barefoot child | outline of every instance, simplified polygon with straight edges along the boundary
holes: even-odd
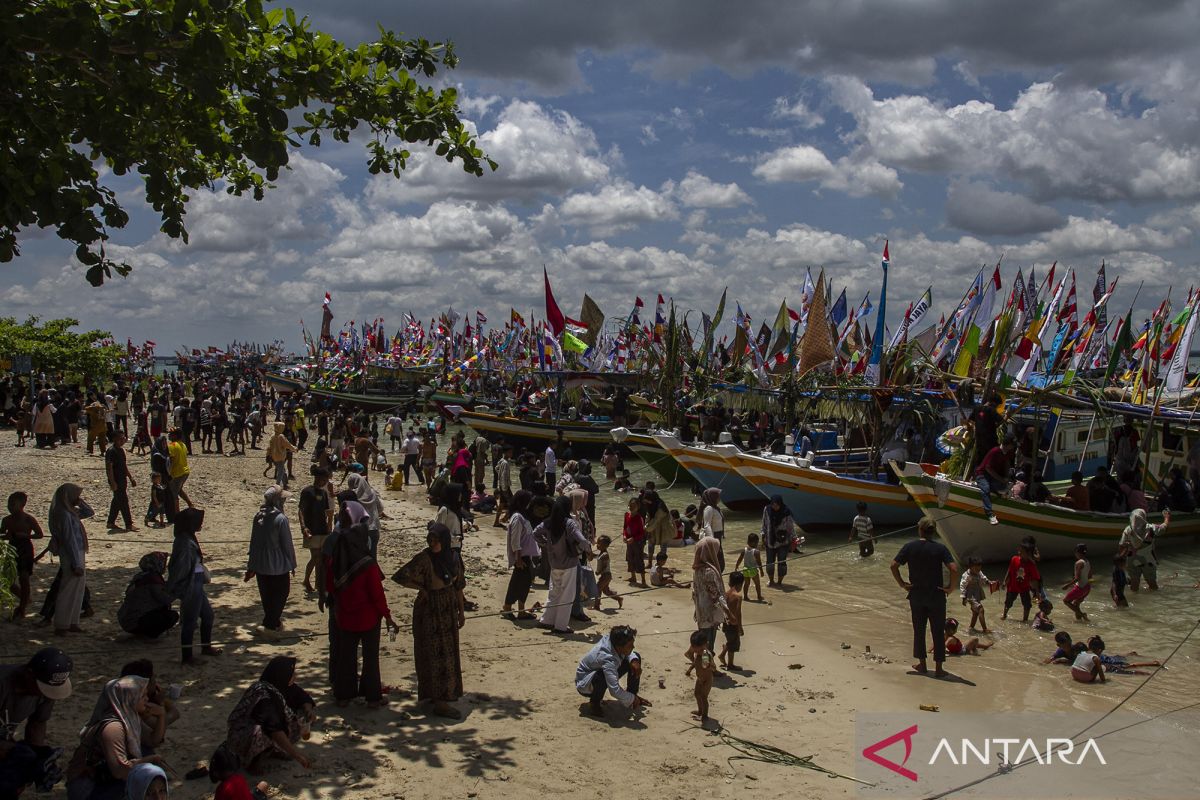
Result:
[[[15,621],[23,618],[31,597],[31,579],[34,562],[34,548],[32,540],[43,538],[43,532],[38,521],[24,510],[28,499],[24,492],[13,492],[7,500],[8,515],[0,522],[0,541],[6,539],[16,554],[16,575],[17,605],[11,616],[11,620]]]
[[[594,572],[597,578],[598,594],[592,606],[593,610],[601,610],[601,598],[606,595],[616,600],[619,608],[623,608],[623,600],[611,587],[612,577],[610,555],[608,551],[611,544],[611,538],[605,534],[597,538],[596,546],[599,553],[594,568]]]
[[[156,471],[151,474],[150,498],[145,518],[146,524],[161,527],[166,525],[165,519],[167,498],[166,488],[162,483],[162,474]]]
[[[1071,635],[1065,631],[1058,631],[1054,637],[1057,647],[1053,654],[1042,662],[1045,664],[1055,663],[1060,664],[1071,664],[1076,655],[1076,652]]]
[[[715,667],[712,654],[708,649],[708,635],[703,631],[696,631],[691,634],[689,649],[684,653],[690,664],[684,675],[689,677],[695,670],[696,678],[694,694],[697,701],[698,711],[692,716],[703,724],[708,721],[709,704],[708,699],[713,683]]]
[[[982,571],[982,560],[976,556],[968,559],[968,570],[963,574],[959,587],[963,606],[970,606],[972,614],[969,626],[970,632],[980,628],[982,633],[991,633],[987,627],[983,602],[988,590],[994,592],[998,587],[998,582],[990,581]]]
[[[690,582],[685,583],[681,583],[675,580],[675,570],[666,566],[667,556],[667,552],[661,551],[655,555],[655,564],[650,571],[650,585],[658,587],[687,588],[691,586]]]
[[[641,502],[636,496],[629,500],[628,509],[625,515],[622,536],[626,546],[627,566],[630,574],[629,581],[630,585],[639,585],[638,576],[640,576],[640,586],[647,587],[644,552],[645,530],[644,521],[641,515]]]
[[[976,637],[969,638],[965,643],[957,637],[958,623],[955,618],[948,618],[945,623],[945,640],[946,652],[950,655],[958,655],[962,654],[973,655],[979,655],[981,651],[988,649],[994,644],[990,642],[982,642]]]
[[[1138,667],[1161,667],[1163,662],[1156,660],[1137,662],[1130,662],[1127,656],[1137,656],[1138,652],[1132,651],[1124,655],[1117,654],[1109,655],[1104,654],[1105,644],[1101,637],[1097,635],[1091,637],[1087,643],[1088,651],[1100,657],[1102,665],[1111,673],[1132,674],[1142,675],[1150,673],[1130,669]]]
[[[858,541],[860,557],[865,558],[871,556],[874,552],[873,522],[867,514],[867,503],[859,502],[856,506],[857,514],[852,521],[852,526],[849,541]]]
[[[1003,580],[1006,590],[1002,620],[1007,619],[1008,613],[1017,598],[1020,597],[1023,609],[1022,623],[1028,623],[1032,606],[1031,589],[1035,583],[1040,583],[1041,577],[1036,565],[1030,546],[1025,540],[1018,547],[1018,553],[1011,558],[1007,571]]]
[[[1127,608],[1129,604],[1125,594],[1125,589],[1128,584],[1128,576],[1126,572],[1127,557],[1123,555],[1117,555],[1113,561],[1114,566],[1110,588],[1110,596],[1117,608]]]
[[[729,586],[725,595],[728,609],[727,614],[727,622],[722,624],[722,630],[725,636],[725,644],[719,656],[720,661],[725,668],[732,670],[737,668],[734,662],[735,654],[740,651],[740,639],[744,632],[742,624],[742,598],[741,591],[745,581],[744,577],[740,572],[734,571],[729,577]]]
[[[1065,605],[1074,612],[1077,621],[1087,621],[1089,617],[1079,608],[1082,602],[1091,591],[1092,568],[1087,558],[1087,548],[1085,544],[1079,543],[1075,549],[1076,561],[1074,567],[1073,579],[1064,584],[1063,589],[1069,590],[1063,601]]]
[[[1055,626],[1050,618],[1053,608],[1053,604],[1048,600],[1043,599],[1039,603],[1039,609],[1031,626],[1036,630],[1047,632],[1053,631]]]
[[[1077,681],[1084,683],[1091,683],[1095,681],[1105,682],[1105,673],[1100,656],[1083,648],[1076,656],[1071,668],[1072,678]]]
[[[739,571],[745,580],[752,580],[757,594],[758,603],[763,601],[760,579],[761,565],[758,547],[759,536],[756,532],[747,536],[747,545],[737,559],[734,569],[735,573]]]

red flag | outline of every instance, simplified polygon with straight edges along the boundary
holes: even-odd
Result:
[[[546,320],[556,337],[561,335],[565,327],[565,318],[554,298],[551,287],[545,267],[544,268],[545,302],[546,306]]]

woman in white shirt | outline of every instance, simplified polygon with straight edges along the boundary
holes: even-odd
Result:
[[[725,564],[723,549],[724,523],[723,513],[719,507],[721,492],[720,488],[712,487],[704,490],[701,496],[702,509],[701,514],[701,535],[710,535],[723,544],[718,552],[720,569],[724,572]]]
[[[503,608],[504,615],[511,619],[513,602],[519,607],[515,619],[533,619],[534,615],[525,611],[525,605],[534,576],[533,559],[540,557],[540,549],[533,534],[533,528],[527,517],[529,503],[532,497],[530,492],[520,489],[512,496],[509,519],[507,525],[507,553],[509,566],[512,571],[505,597]]]

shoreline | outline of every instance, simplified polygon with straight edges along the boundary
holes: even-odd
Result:
[[[726,762],[735,752],[696,728],[691,681],[683,677],[688,634],[693,628],[690,590],[663,588],[630,595],[620,613],[611,598],[571,637],[547,636],[531,622],[511,622],[498,616],[505,585],[504,532],[480,516],[480,532],[468,535],[463,546],[469,573],[467,596],[480,605],[462,632],[465,719],[453,723],[429,717],[412,699],[396,700],[385,710],[371,711],[359,702],[337,710],[325,686],[325,619],[301,588],[306,551],[298,552],[298,570],[284,618],[287,631],[310,635],[276,642],[248,634],[259,615],[257,591],[241,581],[251,520],[265,486],[261,459],[195,455],[188,489],[207,515],[200,542],[211,559],[216,639],[226,642],[226,654],[192,669],[178,666],[177,631],[151,644],[117,637],[116,608],[141,554],[169,548],[169,528],[108,536],[102,529],[108,496],[101,459],[81,457],[82,447],[50,452],[0,443],[0,475],[30,495],[29,510],[41,519],[57,483],[75,479],[98,512],[90,525],[89,582],[97,615],[82,622],[87,633],[60,638],[30,622],[2,624],[4,664],[46,645],[61,647],[75,658],[75,694],[57,705],[49,727],[50,741],[70,753],[104,679],[135,657],[151,657],[166,683],[183,684],[182,716],[160,751],[180,775],[206,759],[224,737],[225,719],[240,695],[274,653],[299,657],[298,679],[320,702],[312,739],[300,746],[317,760],[311,773],[282,761],[263,776],[280,797],[496,797],[571,792],[689,798],[699,794],[822,797],[853,796],[857,785],[814,772],[745,761]],[[991,619],[1002,645],[978,657],[950,658],[946,669],[971,683],[907,675],[911,638],[903,592],[858,597],[821,576],[819,555],[797,560],[788,578],[805,586],[805,591],[764,591],[768,603],[744,602],[743,671],[718,680],[711,696],[712,716],[736,736],[774,745],[848,776],[856,773],[855,714],[861,711],[919,714],[920,704],[939,705],[942,711],[1106,711],[1140,679],[1125,675],[1100,687],[1073,685],[1066,667],[1041,666],[1030,630]],[[575,663],[615,623],[638,629],[637,648],[644,658],[645,693],[655,704],[644,716],[621,714],[610,698],[604,720],[582,716],[586,702],[573,688]],[[390,582],[390,575],[424,544],[423,527],[436,509],[410,488],[403,492],[379,490],[391,519],[384,522],[378,554],[393,615],[402,626],[411,619],[412,593]],[[415,689],[409,634],[404,628],[396,642],[382,641],[381,661],[384,683]],[[212,785],[202,780],[172,784],[173,798],[211,797]],[[32,608],[36,613],[53,572],[45,560],[36,566]],[[619,532],[620,521],[602,507],[597,513],[599,532]],[[687,575],[692,548],[671,548],[671,563]],[[881,547],[866,568],[886,574],[891,551]],[[145,484],[131,491],[136,520],[144,508]],[[146,458],[130,455],[134,475],[147,474]],[[618,561],[613,588],[627,592]],[[295,500],[286,506],[297,539]],[[529,597],[545,600],[540,582]],[[949,598],[949,614],[956,614],[956,593]]]

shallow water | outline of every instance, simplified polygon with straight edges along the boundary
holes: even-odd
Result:
[[[1109,654],[1141,653],[1135,660],[1165,659],[1195,625],[1200,614],[1200,589],[1191,588],[1200,580],[1200,549],[1167,549],[1160,552],[1160,591],[1127,592],[1130,608],[1116,609],[1108,596],[1112,562],[1095,563],[1093,590],[1082,606],[1091,621],[1079,624],[1061,601],[1065,592],[1060,588],[1072,575],[1071,561],[1051,561],[1041,565],[1048,594],[1055,607],[1052,617],[1058,628],[1068,630],[1078,642],[1098,633],[1105,641]],[[915,529],[879,530],[874,556],[861,559],[856,546],[847,544],[850,522],[847,518],[844,531],[807,532],[803,556],[789,563],[789,581],[804,585],[805,592],[790,596],[863,612],[874,632],[872,638],[907,656],[908,607],[888,568],[899,547],[916,536]],[[1020,623],[1021,607],[1018,600],[1008,621],[1002,621],[1003,589],[988,599],[985,614],[997,645],[971,664],[973,669],[1001,671],[1026,675],[1065,668],[1040,664],[1054,650],[1053,633],[1042,633]],[[1200,634],[1197,630],[1171,659],[1170,668],[1151,680],[1125,709],[1147,714],[1166,712],[1197,701],[1200,690]],[[623,550],[620,545],[621,521],[631,495],[612,491],[599,462],[592,471],[602,490],[597,500],[597,530],[614,538],[613,554],[614,572],[618,583],[623,579]],[[660,477],[634,457],[625,461],[635,488],[655,479],[667,506],[680,511],[697,500],[688,486],[663,486]],[[761,514],[726,511],[725,553],[730,570],[750,533],[759,532]],[[1109,686],[1071,684],[1073,695],[1093,694],[1109,703],[1124,696],[1145,679],[1141,676],[1116,675]],[[669,566],[688,575],[691,563],[691,548],[670,550]],[[948,598],[948,613],[965,626],[971,617],[956,591]],[[1003,579],[1004,565],[993,565],[985,571],[991,579]],[[763,578],[765,598],[773,597]]]

